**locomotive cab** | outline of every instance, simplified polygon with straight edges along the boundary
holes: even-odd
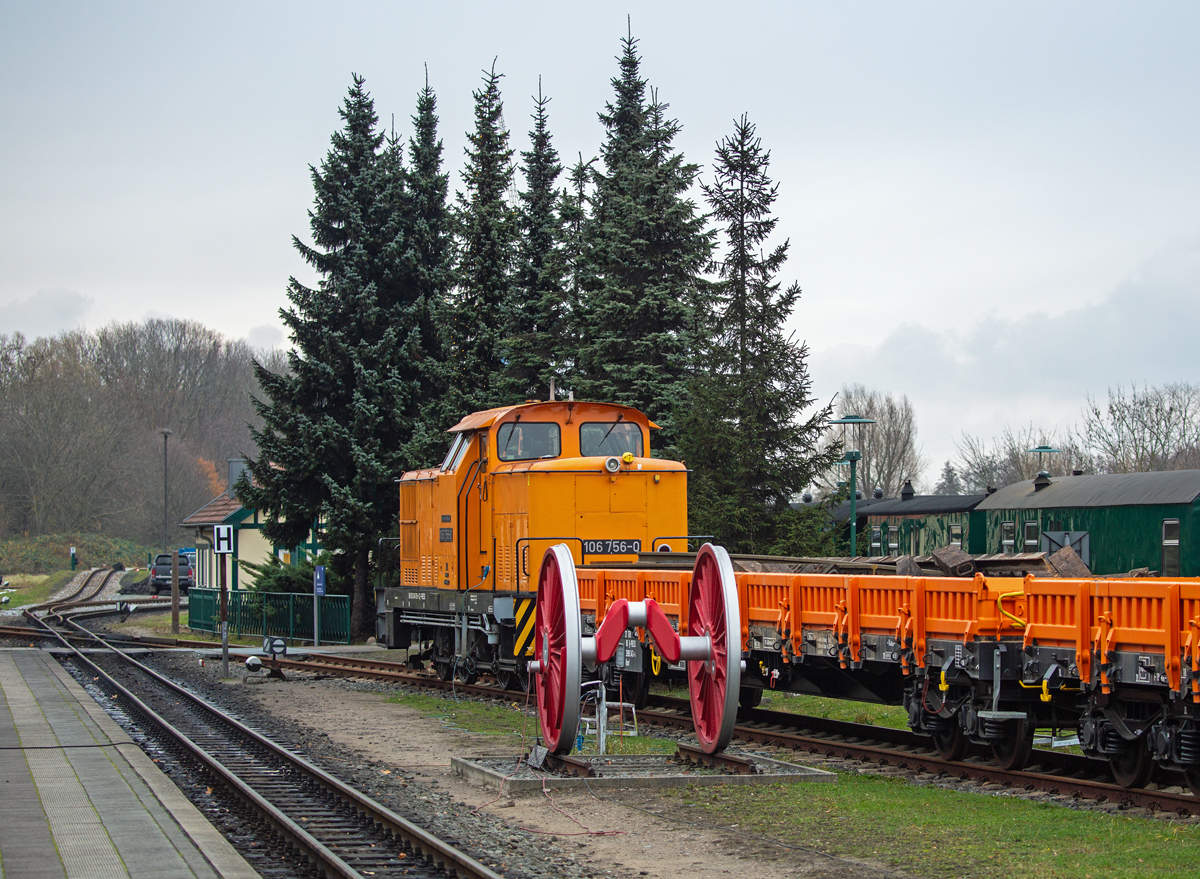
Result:
[[[506,685],[525,682],[525,663],[533,644],[533,608],[541,561],[548,546],[565,542],[579,566],[636,562],[639,551],[686,549],[687,519],[685,465],[650,456],[650,430],[658,428],[641,411],[619,405],[576,401],[546,401],[472,413],[450,429],[451,445],[440,467],[405,473],[399,483],[399,537],[385,542],[386,582],[377,594],[380,638],[391,648],[421,647],[421,664],[430,659],[440,676],[472,680],[481,669],[493,672]]]

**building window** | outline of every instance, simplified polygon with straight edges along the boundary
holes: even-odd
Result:
[[[1001,522],[1001,552],[1006,553],[1015,553],[1015,522],[1009,521]]]
[[[1165,519],[1162,524],[1162,554],[1161,575],[1165,577],[1176,577],[1180,575],[1180,524],[1178,519]]]
[[[871,527],[870,550],[870,554],[874,556],[877,555],[882,555],[882,531],[881,527]]]
[[[962,524],[952,524],[949,529],[950,533],[950,545],[957,548],[961,549],[962,545]]]
[[[897,555],[899,548],[899,530],[898,526],[889,526],[888,531],[888,550],[890,555]]]
[[[1039,549],[1039,523],[1035,521],[1026,521],[1023,526],[1024,534],[1024,551],[1028,553],[1036,553]]]

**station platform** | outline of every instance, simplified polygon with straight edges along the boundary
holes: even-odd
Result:
[[[110,877],[196,877],[200,879],[252,879],[259,875],[53,657],[35,649],[0,650],[0,878],[15,879],[51,877],[99,879]]]

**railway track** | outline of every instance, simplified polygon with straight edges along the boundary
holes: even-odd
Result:
[[[294,868],[312,874],[338,877],[447,876],[500,879],[496,872],[225,713],[115,648],[108,650],[118,668],[109,670],[69,645],[69,638],[45,620],[34,617],[46,637],[54,637],[72,652],[72,661],[80,664],[126,712],[153,726],[165,749],[212,779],[248,818],[248,823],[270,828],[270,872],[278,873],[280,852],[294,851]],[[50,615],[58,625],[72,628],[71,636],[92,637],[98,646],[105,642],[59,612]]]
[[[740,709],[734,737],[744,743],[764,744],[786,750],[939,777],[984,783],[1102,806],[1139,807],[1186,816],[1200,814],[1200,800],[1184,790],[1182,779],[1160,772],[1158,789],[1128,789],[1116,784],[1109,778],[1106,765],[1081,755],[1037,749],[1027,769],[1005,771],[990,763],[982,746],[960,761],[945,761],[935,753],[930,739],[908,731],[755,708]],[[274,659],[263,661],[267,667],[335,676],[356,677],[491,699],[511,699],[515,693],[494,686],[446,681],[434,676],[416,674],[404,663],[380,661],[360,657],[310,654],[307,659]],[[638,711],[638,723],[654,723],[669,729],[693,730],[689,700],[654,694],[648,696],[647,707]]]

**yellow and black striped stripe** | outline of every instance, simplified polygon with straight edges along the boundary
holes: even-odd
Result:
[[[516,637],[514,641],[514,656],[532,655],[533,648],[536,614],[535,615],[536,602],[535,598],[522,598],[516,600],[515,619]]]

